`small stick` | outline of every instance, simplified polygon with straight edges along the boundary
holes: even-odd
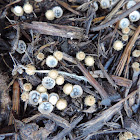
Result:
[[[84,29],[82,28],[71,26],[63,25],[53,24],[45,22],[39,22],[33,21],[32,24],[28,23],[23,23],[22,26],[23,24],[23,29],[32,29],[40,33],[40,34],[44,34],[48,35],[57,36],[68,38],[75,39],[81,39],[85,38],[84,33]]]
[[[23,120],[21,120],[25,123],[28,123],[40,117],[48,118],[49,119],[55,122],[55,123],[63,128],[67,128],[71,126],[70,125],[68,121],[61,117],[53,113],[47,114],[43,114],[39,113],[31,117],[27,118],[26,118]]]
[[[70,7],[71,6],[66,3],[62,1],[58,0],[55,1],[65,8],[73,13],[77,15],[82,15],[77,11],[74,10]]]
[[[127,16],[134,11],[140,8],[140,3],[139,1],[136,5],[122,13],[122,14],[119,15],[115,18],[111,20],[104,24],[100,25],[96,27],[91,28],[91,31],[95,32],[93,31],[98,31],[105,28],[110,26],[111,25],[112,25],[117,22],[123,18]]]
[[[88,80],[91,85],[98,91],[101,96],[101,97],[106,98],[108,97],[108,95],[104,89],[102,87],[93,77],[82,64],[78,61],[77,60],[77,65],[81,71],[82,71],[84,75]]]
[[[19,98],[20,94],[20,91],[19,84],[16,80],[13,85],[13,91],[12,104],[13,105],[12,110],[13,111],[18,115],[19,114],[20,104],[20,98],[19,100],[20,96]]]
[[[115,75],[120,76],[121,75],[124,68],[126,62],[128,58],[128,54],[131,52],[131,48],[132,49],[134,44],[137,39],[138,36],[140,32],[140,26],[138,26],[137,31],[136,29],[135,33],[130,40],[125,49],[122,55],[119,63],[116,69],[115,74]]]

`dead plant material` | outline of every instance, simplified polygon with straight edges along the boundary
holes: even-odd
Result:
[[[84,36],[84,29],[76,27],[63,25],[52,24],[44,22],[32,22],[32,24],[26,23],[22,24],[24,29],[32,29],[40,33],[40,34],[44,34],[48,35],[57,36],[68,38],[75,39],[82,39],[86,38]]]
[[[126,47],[122,55],[118,65],[115,72],[115,75],[120,76],[121,75],[124,68],[125,64],[128,58],[129,60],[130,56],[130,53],[136,40],[137,40],[137,38],[140,32],[140,25],[135,32],[135,33],[131,38]]]
[[[64,128],[70,127],[70,126],[69,122],[64,119],[61,117],[53,113],[47,114],[39,114],[41,113],[37,114],[31,117],[24,119],[23,122],[27,123],[31,122],[31,121],[36,119],[40,117],[41,118],[43,118],[44,117],[49,119],[57,123],[57,125],[58,125]]]
[[[20,110],[20,89],[19,84],[16,80],[13,85],[13,92],[12,103],[13,107],[12,105],[12,111],[16,114],[18,115]]]
[[[0,73],[0,78],[1,76],[0,83],[0,125],[3,121],[8,120],[10,112],[10,108],[11,102],[9,95],[9,89],[7,89],[8,84],[7,86],[8,76],[4,74],[1,72]]]
[[[112,76],[112,77],[116,84],[120,86],[129,87],[132,85],[132,81],[128,79],[121,77],[113,75]]]
[[[84,75],[88,80],[91,85],[97,90],[103,99],[107,98],[108,96],[108,94],[106,92],[101,86],[93,77],[86,69],[79,61],[77,61],[77,65],[81,71],[82,71]]]
[[[122,13],[122,14],[119,15],[115,18],[103,24],[96,27],[91,28],[91,31],[95,32],[96,31],[100,31],[98,30],[104,29],[110,26],[111,25],[112,25],[117,22],[123,18],[127,16],[135,10],[139,9],[140,7],[140,3],[139,1],[136,5]]]
[[[79,131],[80,137],[77,137],[76,140],[87,137],[89,134],[90,136],[90,133],[96,132],[101,129],[104,125],[103,122],[107,122],[112,118],[114,114],[118,113],[119,111],[122,107],[122,103],[137,93],[138,89],[136,90],[131,93],[125,98],[120,101],[108,109],[104,111],[98,116],[97,116],[93,119],[85,123],[79,125],[77,130]]]
[[[56,2],[63,6],[65,8],[70,11],[74,14],[79,15],[81,15],[79,12],[71,8],[70,5],[62,1],[58,0],[56,0]]]

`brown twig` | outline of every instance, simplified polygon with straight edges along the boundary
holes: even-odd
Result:
[[[115,75],[120,76],[121,75],[124,68],[126,62],[128,58],[134,44],[137,39],[138,36],[140,32],[140,25],[135,32],[135,33],[130,40],[125,49],[122,55],[119,63],[116,69],[115,74]]]
[[[71,6],[66,3],[62,1],[58,0],[55,1],[65,8],[73,13],[77,15],[82,15],[77,11],[74,10],[70,7]]]
[[[91,31],[95,32],[93,31],[98,31],[105,28],[110,26],[111,25],[112,25],[117,22],[123,18],[127,16],[134,11],[140,8],[140,3],[139,1],[136,5],[122,13],[122,14],[119,15],[115,18],[111,20],[104,24],[100,25],[96,27],[91,28]]]
[[[78,61],[77,60],[77,65],[81,71],[82,71],[84,75],[88,80],[91,85],[98,91],[102,98],[104,98],[104,99],[108,97],[108,95],[104,89],[102,87],[93,77],[82,64]]]

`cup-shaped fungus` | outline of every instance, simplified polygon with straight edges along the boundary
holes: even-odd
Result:
[[[63,53],[60,51],[55,51],[53,54],[55,58],[59,61],[61,61],[63,58]]]
[[[29,93],[27,92],[23,92],[21,95],[21,100],[25,102],[26,101],[29,99]]]
[[[70,94],[71,98],[76,98],[80,97],[83,93],[83,91],[82,87],[78,85],[74,85],[71,93]]]
[[[33,91],[30,91],[29,96],[29,103],[33,105],[37,105],[39,102],[40,97],[40,93],[35,90],[31,90]]]
[[[113,47],[114,49],[118,51],[122,49],[123,48],[123,44],[122,41],[118,40],[114,42]]]
[[[124,28],[122,30],[123,35],[124,34],[128,34],[130,32],[130,28],[128,27]]]
[[[25,13],[29,14],[33,12],[33,7],[28,1],[25,5],[24,3],[23,9]]]
[[[131,132],[124,132],[124,136],[128,139],[132,139],[133,136]]]
[[[46,77],[44,77],[42,81],[42,84],[45,88],[50,89],[54,88],[55,84],[55,80],[48,76]]]
[[[48,20],[54,20],[55,16],[54,12],[52,11],[54,10],[47,10],[45,14],[45,15]]]
[[[64,82],[64,76],[59,75],[56,79],[56,84],[58,85],[62,85]]]
[[[55,57],[50,55],[50,57],[49,55],[46,59],[46,65],[51,68],[56,67],[58,63],[58,61]]]
[[[43,93],[47,91],[47,89],[41,84],[37,86],[36,90],[41,93]]]
[[[128,27],[130,25],[130,21],[126,18],[122,18],[124,19],[121,19],[119,23],[119,27],[122,29]]]
[[[135,5],[137,3],[133,0],[131,0],[127,2],[126,7],[128,9],[129,9]]]
[[[140,64],[138,62],[134,62],[132,65],[133,70],[135,71],[139,71],[140,70],[139,66],[140,68]]]
[[[140,50],[134,50],[132,53],[133,57],[139,57],[140,55]]]
[[[101,0],[100,4],[103,10],[104,9],[111,7],[110,6],[110,1],[108,0]]]
[[[56,18],[60,18],[63,14],[63,11],[61,7],[60,6],[56,6],[52,9]]]
[[[64,110],[67,106],[67,101],[64,99],[59,99],[56,105],[57,109],[60,110]]]
[[[127,35],[122,35],[122,39],[123,41],[127,41],[129,38],[129,36]]]
[[[41,61],[43,60],[45,56],[44,55],[43,53],[39,52],[37,55],[37,59]]]
[[[48,114],[52,112],[53,110],[53,105],[51,103],[47,102],[42,102],[38,107],[38,111],[43,114]]]
[[[119,140],[127,140],[127,138],[122,134],[120,135],[119,136]]]
[[[129,14],[129,18],[131,22],[135,22],[139,20],[140,19],[140,15],[139,11],[133,11],[133,12]]]
[[[49,94],[49,102],[53,105],[55,105],[59,99],[59,97],[57,93],[53,93]]]
[[[80,61],[84,60],[85,58],[85,53],[81,51],[76,54],[76,58]]]
[[[67,95],[70,95],[71,91],[72,93],[73,85],[68,83],[69,84],[65,84],[63,88],[63,92]]]
[[[27,65],[27,66],[26,70],[25,70],[28,75],[34,75],[35,73],[36,68],[32,65]]]
[[[48,101],[48,93],[46,92],[42,93],[40,95],[39,103],[45,102]]]
[[[23,86],[23,90],[27,92],[31,90],[32,90],[32,86],[31,83],[25,83]]]
[[[85,59],[85,64],[88,66],[93,66],[95,62],[94,58],[91,56],[87,56]]]
[[[48,74],[48,76],[54,79],[56,79],[58,75],[58,71],[56,70],[50,70]]]
[[[23,16],[23,12],[24,14],[23,9],[21,6],[15,6],[12,10],[13,13],[17,16]]]
[[[94,105],[96,101],[94,97],[95,96],[89,95],[85,98],[84,102],[85,104],[85,105],[89,106],[93,106]]]
[[[26,45],[24,41],[23,40],[19,40],[18,43],[18,47],[17,45],[16,51],[21,54],[24,53],[25,53],[26,49]]]

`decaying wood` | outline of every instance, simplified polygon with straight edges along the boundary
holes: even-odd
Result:
[[[66,136],[68,133],[72,131],[72,129],[74,129],[77,124],[83,119],[83,115],[78,117],[71,123],[69,128],[64,129],[53,138],[52,140],[62,140],[62,138]]]
[[[109,21],[104,24],[100,25],[96,27],[91,28],[91,31],[96,32],[94,31],[98,31],[105,28],[110,26],[111,25],[112,25],[117,22],[123,18],[124,18],[134,11],[140,8],[140,3],[139,1],[136,5],[122,13],[123,14],[119,15],[115,18]]]
[[[84,36],[84,29],[78,27],[70,26],[62,25],[52,24],[44,22],[34,22],[36,21],[32,22],[32,24],[26,23],[23,24],[23,28],[28,29],[32,29],[40,33],[41,34],[51,35],[54,36],[58,36],[66,38],[77,39],[82,39],[86,38]]]
[[[70,127],[70,125],[68,121],[61,117],[53,113],[48,114],[44,114],[38,113],[40,114],[37,114],[31,117],[24,119],[23,122],[28,123],[33,120],[37,119],[38,118],[44,118],[42,117],[47,118],[53,121],[59,126],[60,126],[64,128]]]
[[[130,132],[140,137],[140,124],[133,120],[134,119],[129,118],[125,118],[124,121],[124,128]]]
[[[125,49],[122,55],[118,65],[115,72],[115,75],[120,76],[121,75],[124,68],[125,64],[128,58],[129,60],[130,56],[130,53],[136,40],[137,40],[137,38],[140,32],[140,26],[138,26],[138,27],[134,34],[131,38],[130,40],[125,48]],[[139,4],[140,6],[140,3]]]
[[[6,82],[7,82],[8,78],[8,76],[3,74],[0,72],[0,123],[1,125],[2,121],[7,120],[6,124],[7,122],[8,124],[8,121],[10,110],[11,101],[9,95],[9,90],[7,89],[7,85],[8,86]]]
[[[108,95],[104,89],[103,90],[103,86],[102,88],[101,86],[93,77],[86,69],[81,63],[77,61],[77,65],[81,71],[82,71],[84,75],[88,80],[91,85],[97,90],[103,99],[107,98],[108,96]]]
[[[112,76],[112,77],[116,84],[120,86],[129,87],[132,85],[132,80],[131,80],[121,77],[113,75]]]
[[[19,84],[16,80],[13,85],[13,92],[12,103],[13,107],[12,105],[12,111],[16,113],[18,116],[20,109],[20,89]]]
[[[104,122],[108,122],[113,116],[114,114],[118,113],[118,112],[122,107],[122,103],[128,99],[129,98],[136,94],[136,93],[138,90],[138,89],[136,90],[131,93],[125,98],[120,101],[108,109],[104,111],[100,114],[91,120],[85,123],[79,125],[77,130],[79,131],[80,135],[80,136],[75,139],[78,140],[80,138],[85,138],[87,136],[91,133],[93,133],[99,130],[104,126]]]
[[[70,7],[71,6],[66,3],[62,1],[58,0],[56,0],[57,2],[58,3],[68,10],[77,15],[82,15],[77,11],[76,11]]]

